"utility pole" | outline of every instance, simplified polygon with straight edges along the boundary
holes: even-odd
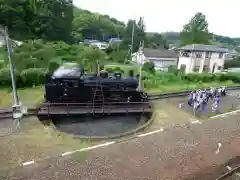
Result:
[[[135,26],[135,20],[134,18],[132,29],[132,37],[131,50],[131,54],[133,54],[133,50],[134,40]]]
[[[23,110],[23,109],[19,100],[17,93],[15,81],[14,74],[14,69],[12,59],[12,50],[11,39],[9,38],[7,26],[0,31],[3,33],[7,47],[8,53],[8,57],[10,69],[10,73],[12,85],[13,101],[13,107],[12,105],[13,111],[13,117],[14,119],[18,119],[22,117],[24,112],[22,112],[27,110]]]
[[[192,67],[194,70],[195,66],[195,61],[194,56],[195,44],[192,45],[191,58],[191,62],[190,60],[191,63],[189,69],[190,67],[189,72],[192,73]]]
[[[126,64],[126,63],[128,59],[127,59],[130,54],[131,56],[131,46],[129,46],[129,49],[126,56],[125,57],[124,64]]]
[[[16,89],[14,74],[14,70],[12,60],[12,50],[11,41],[8,35],[8,31],[6,27],[5,26],[5,30],[4,30],[6,45],[7,45],[8,55],[10,70],[10,74],[12,83],[13,99],[13,106],[18,106],[19,104],[19,102]]]
[[[143,89],[142,86],[142,69],[143,63],[142,54],[144,47],[144,40],[142,40],[141,42],[140,40],[139,49],[139,56],[140,60],[139,75],[139,88],[137,88],[141,91]],[[140,18],[140,28],[142,32],[143,30],[143,20],[141,16]]]

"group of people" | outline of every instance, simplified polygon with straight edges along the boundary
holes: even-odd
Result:
[[[201,90],[201,89],[197,91],[193,91],[189,94],[188,99],[188,103],[189,107],[193,108],[194,112],[195,111],[201,108],[203,112],[204,112],[209,101],[209,99],[211,99],[213,103],[212,104],[212,110],[213,112],[217,110],[219,106],[221,97],[226,95],[226,89],[225,87],[221,87],[219,88],[211,88],[207,90],[208,89]]]

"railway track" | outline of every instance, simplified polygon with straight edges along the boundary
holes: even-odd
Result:
[[[233,168],[229,166],[226,167],[226,173],[225,173],[217,178],[216,180],[240,180],[240,165],[238,165]]]
[[[179,97],[188,95],[191,91],[181,91],[183,92],[166,93],[157,93],[149,94],[149,99],[151,100],[164,99],[168,98]],[[0,119],[12,118],[13,116],[13,110],[10,108],[6,109],[0,109]],[[37,115],[37,109],[35,108],[28,108],[27,115],[33,115],[31,116]],[[230,86],[225,88],[228,90],[235,90],[240,89],[240,86]]]
[[[13,110],[11,109],[1,109],[0,112],[0,119],[12,118],[13,116]],[[28,115],[36,115],[37,113],[36,112],[36,108],[28,108],[27,116]]]

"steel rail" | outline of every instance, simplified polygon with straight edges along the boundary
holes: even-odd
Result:
[[[150,100],[165,99],[169,98],[185,96],[189,94],[192,91],[190,90],[186,91],[177,92],[167,93],[156,93],[150,94],[148,95],[149,99]],[[13,110],[8,108],[9,109],[0,109],[0,119],[8,118],[12,118],[12,116]],[[37,113],[37,108],[28,108],[28,114],[26,115],[36,115]],[[240,86],[230,86],[226,87],[226,90],[235,90],[240,89]],[[85,104],[86,106],[86,103],[65,103],[63,104],[72,105],[81,105]],[[61,105],[58,103],[45,103],[51,105]],[[137,101],[136,105],[138,103]],[[133,102],[132,104],[134,104]]]
[[[218,180],[222,180],[231,176],[235,173],[236,173],[236,171],[240,170],[240,165],[239,165],[234,168],[230,170],[224,174],[220,176],[217,178],[215,179]]]

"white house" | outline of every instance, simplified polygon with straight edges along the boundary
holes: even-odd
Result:
[[[4,46],[5,45],[6,45],[4,36],[0,34],[0,47]],[[14,40],[12,40],[14,46],[19,46],[23,43],[22,42]]]
[[[150,61],[154,63],[156,69],[161,69],[163,70],[167,68],[172,65],[177,65],[178,55],[178,53],[174,51],[168,50],[158,49],[154,49],[144,48],[142,51],[141,49],[137,52],[132,54],[132,61],[138,64],[143,64],[148,61]]]
[[[218,47],[213,45],[193,44],[191,45],[187,45],[182,47],[178,49],[180,51],[179,56],[178,65],[178,69],[182,69],[185,73],[199,72],[200,73],[205,72],[209,72],[213,73],[222,70],[224,65],[225,57],[228,52],[228,49]]]
[[[5,46],[5,41],[4,36],[0,34],[0,46],[1,48],[4,44]]]
[[[108,48],[108,44],[104,42],[96,41],[97,42],[92,42],[91,41],[90,46],[100,48],[98,49],[104,50]]]

